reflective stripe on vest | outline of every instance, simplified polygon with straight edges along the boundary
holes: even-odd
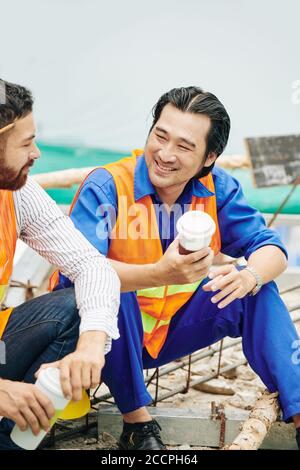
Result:
[[[0,306],[3,303],[6,293],[8,286],[6,285],[0,285]]]

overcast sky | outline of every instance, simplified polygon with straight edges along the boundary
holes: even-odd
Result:
[[[50,142],[71,143],[125,150],[143,145],[151,121],[149,112],[159,96],[170,88],[194,84],[214,93],[223,101],[232,119],[232,133],[226,153],[238,153],[243,151],[243,137],[248,136],[300,133],[300,2],[296,0],[180,0],[121,0],[117,1],[89,0],[0,0],[0,78],[29,86],[36,97],[35,111],[39,138]]]

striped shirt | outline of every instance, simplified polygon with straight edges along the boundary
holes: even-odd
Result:
[[[111,350],[111,339],[119,338],[117,323],[117,316],[120,299],[120,283],[119,278],[107,259],[97,251],[75,227],[69,217],[65,216],[53,200],[47,194],[30,176],[25,184],[20,190],[13,192],[18,234],[19,238],[53,265],[57,266],[63,274],[74,283],[76,300],[81,319],[80,332],[93,330],[104,331],[108,336],[105,346],[105,354]]]

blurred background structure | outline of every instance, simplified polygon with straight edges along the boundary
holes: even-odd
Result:
[[[240,0],[153,0],[149,1],[131,0],[84,0],[12,0],[8,2],[0,0],[0,14],[1,22],[0,77],[9,81],[19,82],[31,88],[36,98],[35,110],[39,140],[54,143],[82,145],[127,151],[134,147],[143,146],[151,120],[150,111],[160,95],[172,87],[198,85],[216,94],[224,103],[232,119],[232,131],[226,153],[232,154],[244,152],[243,138],[262,135],[277,135],[298,133],[300,121],[300,32],[299,27],[300,5],[297,0],[278,1]]]

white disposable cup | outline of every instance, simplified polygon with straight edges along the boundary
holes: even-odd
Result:
[[[64,397],[61,387],[59,369],[55,368],[45,368],[47,369],[42,369],[38,376],[35,386],[45,395],[50,399],[55,409],[55,415],[51,422],[51,427],[67,405],[69,400]],[[15,425],[10,436],[14,443],[20,447],[27,450],[32,450],[36,449],[44,437],[46,436],[47,432],[41,429],[38,435],[34,435],[29,426],[26,431],[21,431],[17,425]]]
[[[210,215],[203,211],[195,210],[193,211],[189,211],[183,214],[178,220],[176,226],[178,232],[180,248],[182,247],[181,253],[187,253],[197,251],[210,245],[211,239],[216,229],[216,224]]]

